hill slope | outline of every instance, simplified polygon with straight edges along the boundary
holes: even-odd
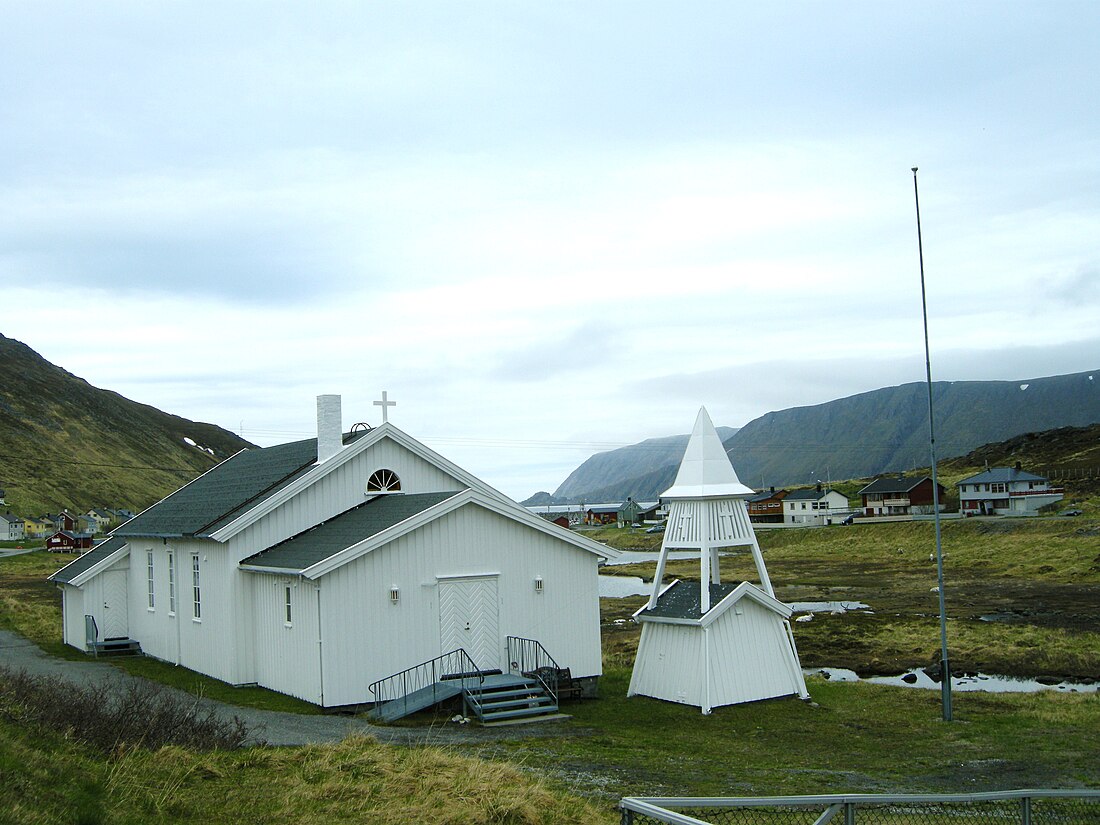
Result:
[[[671,466],[673,477],[688,442],[688,434],[646,440],[637,444],[594,455],[581,464],[554,492],[554,500],[584,500],[590,502],[603,501],[601,490],[619,491],[625,479],[638,480],[640,487],[648,490],[660,482],[647,477],[656,472],[661,478]],[[736,433],[734,428],[720,427],[718,431],[721,438],[728,439]],[[617,493],[609,492],[608,501],[626,497],[631,491]],[[634,498],[641,500],[657,497],[639,492]],[[667,488],[667,483],[658,493]]]
[[[6,492],[7,510],[19,515],[37,515],[66,507],[83,511],[94,506],[123,507],[139,511],[250,443],[215,425],[193,422],[95,387],[51,363],[21,342],[0,335],[0,488]]]
[[[913,383],[869,392],[819,405],[772,412],[755,419],[723,440],[741,480],[755,487],[803,485],[826,479],[861,478],[928,465],[927,384]],[[1083,427],[1100,421],[1100,380],[1094,380],[1092,372],[1019,381],[934,382],[933,387],[938,459],[958,456],[985,444],[1000,442],[1022,434],[1068,426]],[[577,468],[554,493],[555,499],[587,502],[620,500],[630,495],[643,500],[657,497],[672,481],[686,441],[686,436],[652,440],[593,457]],[[634,462],[618,460],[632,455]]]

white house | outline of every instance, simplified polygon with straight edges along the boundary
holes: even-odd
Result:
[[[706,410],[701,408],[674,483],[662,496],[670,505],[651,598],[634,616],[643,629],[627,696],[642,695],[699,707],[707,715],[715,707],[782,696],[808,697],[789,623],[792,608],[776,599],[748,514],[746,500],[756,493],[739,481]],[[721,582],[718,551],[737,547],[750,549],[761,584]],[[670,550],[698,550],[700,582],[676,581],[664,587],[662,579]]]
[[[824,489],[819,485],[815,488],[792,490],[782,499],[783,523],[789,525],[826,525],[847,515],[850,511],[848,498],[837,491]]]
[[[318,397],[318,438],[237,453],[114,531],[109,540],[50,577],[63,590],[64,642],[87,651],[94,637],[134,639],[144,653],[236,685],[253,683],[327,707],[373,702],[372,683],[457,649],[465,650],[479,671],[510,670],[514,639],[534,640],[576,679],[592,684],[601,673],[597,564],[618,553],[543,520],[388,423],[343,435],[339,396]]]
[[[957,482],[960,502],[960,512],[971,515],[982,514],[1015,515],[1035,514],[1040,508],[1063,500],[1063,488],[1052,488],[1047,478],[1023,471],[1018,463],[1014,468],[1002,467],[992,468]]]
[[[24,518],[13,516],[9,514],[0,514],[0,540],[7,541],[17,541],[22,540],[25,536],[25,531]]]

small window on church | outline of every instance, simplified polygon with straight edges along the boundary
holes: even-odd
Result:
[[[285,585],[285,619],[284,623],[287,627],[292,625],[292,593],[290,585]]]
[[[367,482],[366,489],[367,493],[372,493],[393,492],[400,491],[401,487],[400,480],[396,473],[388,469],[380,469],[371,474]]]

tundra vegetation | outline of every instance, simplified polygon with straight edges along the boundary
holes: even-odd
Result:
[[[493,823],[618,822],[613,805],[623,795],[743,795],[852,792],[972,791],[1029,787],[1100,787],[1100,695],[1088,693],[955,693],[954,722],[941,721],[939,692],[808,678],[812,702],[786,699],[722,708],[705,718],[694,708],[626,695],[638,629],[626,620],[643,599],[603,599],[605,670],[599,699],[570,703],[566,721],[489,737],[471,728],[468,742],[443,748],[390,746],[365,737],[300,748],[220,748],[125,742],[106,753],[58,725],[32,719],[6,699],[0,707],[0,783],[11,800],[12,822],[229,822],[245,811],[258,820]],[[943,527],[952,667],[1000,674],[1100,680],[1100,526],[1088,504],[1085,517],[946,522]],[[846,666],[862,674],[893,673],[934,663],[939,646],[932,525],[925,522],[759,532],[771,576],[781,598],[802,601],[854,600],[870,604],[870,613],[821,614],[793,626],[804,666]],[[0,627],[18,631],[55,654],[82,656],[62,649],[59,596],[44,578],[66,559],[34,553],[0,560]],[[133,668],[182,688],[242,705],[294,709],[294,702],[261,690],[235,688],[147,660],[118,660],[114,666]],[[659,543],[660,536],[614,529],[589,534],[627,548]],[[736,553],[721,560],[724,578],[753,580],[752,559]],[[454,708],[405,721],[411,725],[446,726]],[[608,568],[605,573],[653,576],[653,564]],[[697,576],[697,562],[671,564],[670,575]]]

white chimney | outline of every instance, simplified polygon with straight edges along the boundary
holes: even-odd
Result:
[[[318,395],[317,400],[317,462],[321,463],[338,453],[342,447],[342,428],[341,395]]]

